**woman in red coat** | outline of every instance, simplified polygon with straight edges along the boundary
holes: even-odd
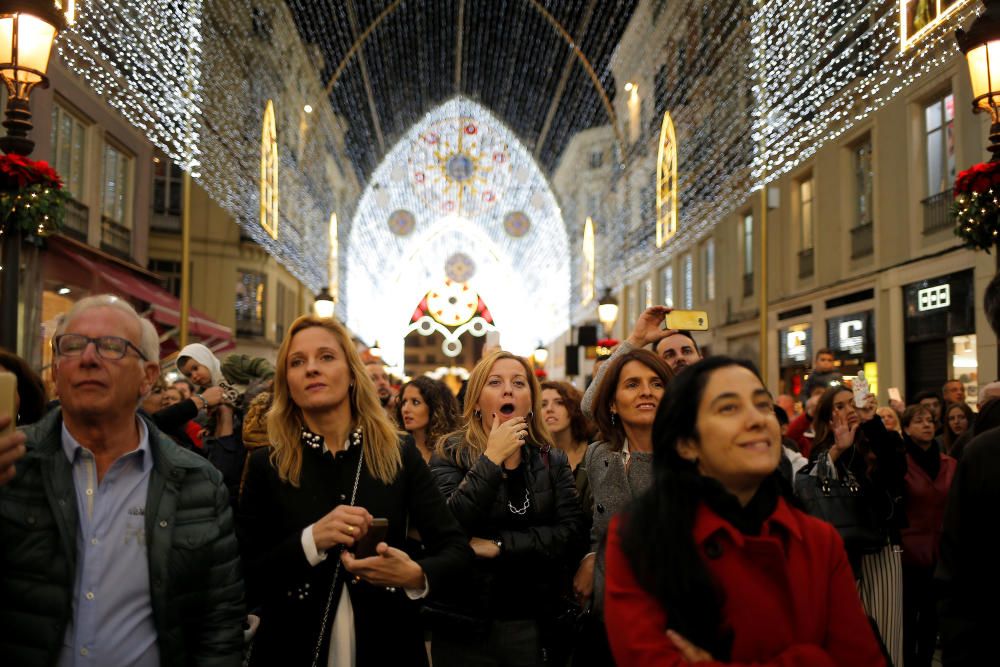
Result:
[[[884,667],[885,661],[861,605],[841,539],[833,527],[792,507],[791,490],[776,471],[781,455],[781,434],[770,397],[751,363],[723,357],[710,357],[688,368],[675,379],[666,402],[661,405],[654,428],[654,486],[626,513],[615,518],[609,528],[606,558],[605,620],[614,657],[619,665],[677,667],[691,663],[793,667]]]

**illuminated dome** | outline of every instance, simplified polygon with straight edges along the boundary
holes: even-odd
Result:
[[[431,111],[404,135],[373,174],[359,204],[342,256],[346,257],[344,296],[348,326],[364,339],[381,341],[386,359],[393,364],[402,364],[403,338],[415,307],[429,290],[443,283],[457,256],[475,270],[469,283],[488,304],[505,349],[527,356],[541,340],[551,340],[568,328],[570,271],[568,238],[560,209],[547,182],[529,152],[507,127],[477,103],[458,97]],[[412,229],[400,235],[398,221],[398,211],[408,211],[413,217]]]

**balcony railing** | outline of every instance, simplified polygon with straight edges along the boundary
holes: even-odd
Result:
[[[239,316],[236,321],[236,330],[237,336],[262,337],[265,335],[265,322],[261,319],[239,319]]]
[[[69,236],[85,242],[87,241],[89,225],[89,208],[85,205],[80,203],[74,199],[71,198],[66,201],[65,214],[61,231]]]
[[[807,248],[809,249],[802,250],[798,253],[799,267],[799,278],[801,279],[808,278],[814,275],[814,248]]]
[[[102,217],[102,225],[101,246],[102,250],[127,258],[131,256],[131,230],[124,226],[106,217]]]
[[[857,226],[851,230],[851,259],[857,259],[869,256],[873,253],[873,222],[868,223]]]
[[[748,297],[752,296],[754,291],[754,273],[747,273],[743,275],[743,296]]]
[[[951,190],[947,190],[922,200],[923,214],[923,235],[929,235],[953,227],[954,221],[951,210],[953,195]]]

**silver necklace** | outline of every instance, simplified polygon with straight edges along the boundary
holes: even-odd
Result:
[[[507,503],[509,511],[514,514],[522,516],[526,514],[530,506],[530,495],[527,489],[525,491],[525,498],[524,503],[519,509],[512,505],[510,501]]]

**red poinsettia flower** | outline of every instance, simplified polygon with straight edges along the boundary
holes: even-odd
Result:
[[[43,161],[34,161],[24,156],[15,154],[0,155],[0,188],[7,190],[22,189],[30,185],[43,183],[52,185],[58,189],[62,187],[62,181],[57,172],[47,163]]]

